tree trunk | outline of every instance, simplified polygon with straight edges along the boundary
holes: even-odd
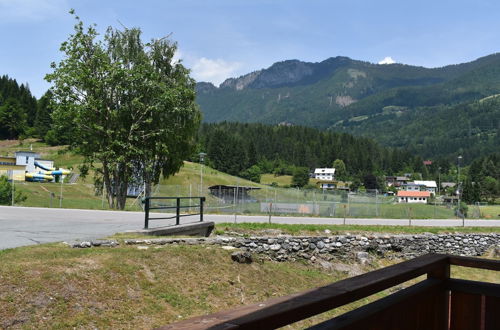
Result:
[[[103,178],[105,186],[106,192],[106,197],[108,202],[109,208],[114,209],[114,201],[113,188],[113,184],[110,177],[109,164],[105,161],[102,162],[103,166]]]

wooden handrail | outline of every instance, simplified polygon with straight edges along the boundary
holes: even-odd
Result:
[[[486,259],[475,258],[471,257],[458,256],[448,255],[450,265],[453,265],[467,267],[500,271],[500,260]]]
[[[199,317],[175,324],[175,325],[162,327],[161,329],[180,329],[197,327],[201,329],[211,325],[230,326],[236,326],[242,329],[246,323],[251,328],[274,328],[289,324],[349,303],[404,282],[447,265],[447,255],[429,254],[414,259],[334,283],[329,285],[304,292],[274,299],[261,303],[245,306],[232,310]]]
[[[193,318],[159,328],[164,330],[169,329],[273,329],[299,321],[360,299],[415,278],[427,273],[428,279],[426,283],[431,283],[434,288],[437,284],[444,288],[449,278],[450,264],[454,265],[495,270],[500,270],[500,261],[464,257],[460,257],[438,254],[428,254],[404,262],[340,281],[319,288],[283,297],[276,298],[260,303],[244,306],[231,310]],[[455,287],[457,282],[452,282]]]

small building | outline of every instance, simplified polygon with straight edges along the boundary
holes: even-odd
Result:
[[[421,191],[421,185],[417,184],[414,182],[409,182],[407,183],[402,185],[401,187],[403,191]]]
[[[316,184],[319,189],[326,190],[333,190],[337,188],[337,183],[332,181],[317,181]]]
[[[240,202],[243,201],[256,201],[256,199],[250,196],[249,192],[253,190],[258,190],[262,188],[256,187],[245,186],[223,185],[215,185],[208,188],[211,194],[218,198],[222,199],[226,203],[234,203],[234,201]]]
[[[441,182],[441,185],[442,189],[453,188],[457,185],[456,184],[455,182]]]
[[[435,181],[429,181],[415,180],[414,183],[421,186],[421,191],[427,191],[434,195],[436,194],[437,189],[437,185]]]
[[[386,185],[389,187],[393,186],[397,188],[400,188],[402,185],[407,184],[410,179],[408,177],[404,176],[386,176]]]
[[[335,168],[316,168],[314,172],[314,178],[318,180],[325,181],[333,181],[334,179],[335,172]]]
[[[397,195],[397,199],[398,203],[419,203],[426,204],[428,200],[430,197],[430,192],[426,191],[408,191],[400,190]]]
[[[21,181],[25,181],[25,166],[16,164],[16,157],[0,157],[0,176],[6,176],[10,180]]]

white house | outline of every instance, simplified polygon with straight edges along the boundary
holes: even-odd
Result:
[[[326,181],[332,181],[334,180],[335,168],[316,168],[314,172],[314,178],[319,180]]]
[[[407,183],[402,185],[404,191],[420,191],[421,189],[421,185],[417,184],[414,182],[409,182]]]
[[[426,191],[407,191],[400,190],[397,194],[398,203],[421,203],[426,204],[430,196],[430,192]]]
[[[422,187],[421,191],[427,191],[430,193],[435,195],[437,190],[437,185],[435,181],[429,181],[415,180],[414,183],[421,186]]]

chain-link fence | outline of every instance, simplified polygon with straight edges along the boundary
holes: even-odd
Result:
[[[253,214],[257,215],[268,214],[279,216],[304,216],[345,218],[378,218],[401,219],[433,218],[442,219],[456,218],[455,213],[456,205],[440,203],[439,199],[427,204],[397,203],[395,197],[377,193],[368,193],[311,189],[282,188],[269,186],[254,188],[235,185],[205,186],[201,187],[198,183],[188,185],[155,185],[152,190],[152,196],[189,197],[206,196],[205,212],[209,213],[238,215],[245,214]],[[22,192],[28,199],[17,205],[60,208],[108,209],[107,201],[101,191],[96,193],[93,184],[89,183],[72,184],[66,183],[43,183],[35,184],[16,181],[14,189]],[[467,218],[483,218],[500,219],[500,206],[483,203],[477,203],[468,207]],[[143,211],[142,195],[128,198],[126,210]],[[193,209],[187,208],[191,212],[197,212],[193,205]],[[191,199],[185,202],[192,203]]]
[[[207,197],[205,212],[210,213],[239,215],[244,214],[254,214],[258,215],[269,214],[280,216],[304,216],[345,218],[387,218],[398,219],[421,218],[454,218],[454,211],[452,207],[440,203],[425,204],[397,203],[395,197],[377,193],[353,193],[345,191],[335,191],[327,190],[266,187],[258,189],[240,186],[214,186],[210,188],[205,186],[201,190],[200,185],[183,186],[179,185],[158,185],[153,190],[153,196],[171,196],[194,197],[202,195]]]

